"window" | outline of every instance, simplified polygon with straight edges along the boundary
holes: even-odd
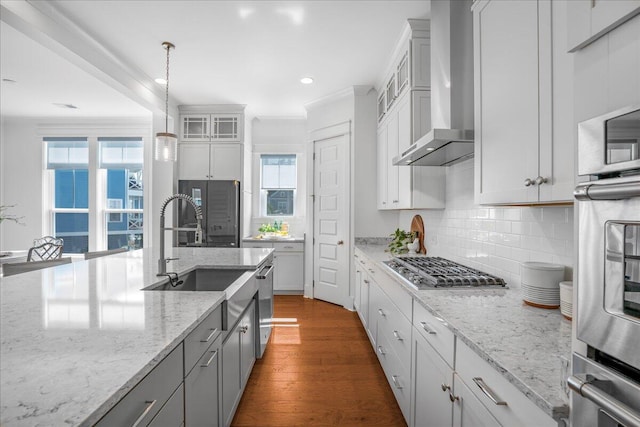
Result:
[[[294,212],[297,177],[296,155],[261,155],[261,197],[263,208],[263,214],[266,216],[293,216]]]
[[[46,188],[45,198],[50,201],[50,221],[48,234],[64,238],[64,253],[84,253],[90,250],[113,249],[123,247],[131,249],[141,248],[143,244],[143,172],[144,146],[142,138],[101,137],[59,138],[46,137],[44,141],[45,145],[47,177],[50,183]]]

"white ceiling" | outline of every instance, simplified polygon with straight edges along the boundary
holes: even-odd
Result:
[[[304,105],[354,85],[374,85],[384,70],[389,56],[404,27],[407,18],[428,18],[429,2],[425,0],[409,1],[178,1],[171,0],[151,1],[59,0],[54,3],[61,12],[79,25],[109,50],[153,78],[164,76],[165,52],[160,43],[166,40],[176,44],[176,49],[171,51],[170,82],[171,97],[178,104],[246,104],[249,116],[306,116]],[[21,49],[5,43],[5,29],[3,24],[2,41],[2,76],[22,80],[40,70],[42,86],[35,87],[28,96],[31,101],[44,103],[37,95],[60,87],[66,96],[49,102],[71,103],[89,111],[108,107],[102,99],[80,84],[82,79],[74,75],[73,81],[52,77],[52,68],[56,65],[65,68],[49,56],[40,52],[30,55],[38,47],[24,45]],[[1,96],[3,115],[13,112],[15,99],[3,83]],[[316,81],[311,85],[301,85],[300,78],[304,76],[312,76]],[[16,78],[5,74],[5,69],[15,73]],[[121,116],[125,105],[119,105],[118,110]],[[88,92],[93,100],[86,100]]]

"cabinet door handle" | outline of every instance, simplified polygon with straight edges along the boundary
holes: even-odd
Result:
[[[481,390],[491,401],[497,405],[503,406],[507,406],[507,402],[501,400],[489,386],[485,383],[481,377],[474,377],[473,380],[478,386]]]
[[[211,328],[211,333],[209,335],[206,339],[199,341],[202,342],[209,342],[214,335],[218,332],[218,329],[216,328],[212,329]]]
[[[369,281],[365,279],[366,280],[363,280],[364,283],[368,285],[370,282]]]
[[[398,377],[397,375],[392,375],[392,377],[391,377],[395,387],[398,389],[402,389],[403,387],[399,384]]]
[[[147,416],[155,404],[156,404],[157,400],[152,400],[154,401],[147,401],[145,402],[147,405],[145,409],[132,425],[132,427],[138,427],[146,416]]]
[[[384,355],[382,356],[386,355],[386,353],[383,348],[382,346],[378,346],[378,350],[379,354]]]
[[[242,326],[239,331],[242,333],[246,333],[247,332],[249,327],[246,325],[244,326]]]
[[[386,315],[382,309],[378,309],[378,313],[381,315],[379,316],[386,317]]]
[[[420,323],[422,327],[428,334],[433,335],[437,334],[437,332],[425,322],[424,321],[420,322]]]
[[[455,396],[451,393],[449,393],[449,398],[452,403],[458,400],[459,400],[459,396]]]
[[[343,240],[339,240],[337,243],[337,245],[343,245],[344,243],[344,241]]]
[[[451,389],[450,386],[443,383],[442,385],[441,383],[441,388],[443,392],[445,392]]]
[[[206,363],[201,365],[201,367],[205,367],[205,368],[209,366],[215,358],[217,355],[217,351],[213,351],[212,354],[212,355]]]
[[[398,331],[394,330],[393,333],[394,337],[399,341],[403,341],[403,338],[399,335]]]
[[[548,182],[548,179],[544,177],[540,176],[538,176],[535,181],[535,184],[539,186],[543,184]]]
[[[524,181],[524,185],[527,187],[534,185],[535,183],[532,179],[528,178],[527,177]]]

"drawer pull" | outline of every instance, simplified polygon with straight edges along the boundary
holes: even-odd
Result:
[[[381,315],[379,316],[386,317],[386,315],[382,309],[378,309],[378,313]]]
[[[204,343],[206,342],[209,342],[214,335],[218,332],[218,329],[216,328],[212,329],[211,328],[211,333],[209,335],[206,339],[199,341]]]
[[[373,269],[369,269],[369,271],[373,274],[375,274],[375,271]]]
[[[403,338],[399,335],[398,331],[394,330],[393,333],[394,337],[399,341],[403,341]]]
[[[485,383],[481,377],[476,377],[472,379],[476,384],[487,397],[493,402],[497,405],[503,406],[507,406],[507,402],[501,400],[489,386]]]
[[[368,285],[370,283],[369,280],[365,280],[367,279],[363,280],[364,283]]]
[[[292,249],[295,247],[291,246],[285,246],[282,248],[287,249]]]
[[[155,404],[156,404],[157,400],[152,400],[154,401],[147,401],[145,402],[147,405],[145,409],[142,413],[135,421],[132,425],[132,427],[136,427],[140,425],[143,420],[149,413]]]
[[[384,350],[382,346],[378,346],[378,351],[381,355],[385,356],[383,355],[386,355],[386,352]]]
[[[428,334],[433,335],[437,334],[437,332],[430,327],[425,321],[420,322],[420,323],[422,327]]]
[[[395,387],[398,389],[402,389],[403,388],[399,383],[397,375],[392,375],[392,377],[391,377]]]
[[[205,368],[209,366],[215,358],[217,355],[217,351],[213,351],[212,353],[213,353],[212,355],[206,363],[207,364],[202,364],[201,367],[205,367]]]

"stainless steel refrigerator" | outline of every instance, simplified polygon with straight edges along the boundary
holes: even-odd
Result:
[[[203,216],[202,225],[203,234],[202,239],[202,246],[213,247],[240,247],[240,182],[233,180],[228,181],[218,180],[179,180],[178,192],[192,196],[197,205],[201,207]],[[180,200],[178,207],[178,217],[179,227],[196,227],[195,209],[189,204]],[[178,236],[178,246],[189,246],[194,244],[196,233],[188,231],[179,231]]]

